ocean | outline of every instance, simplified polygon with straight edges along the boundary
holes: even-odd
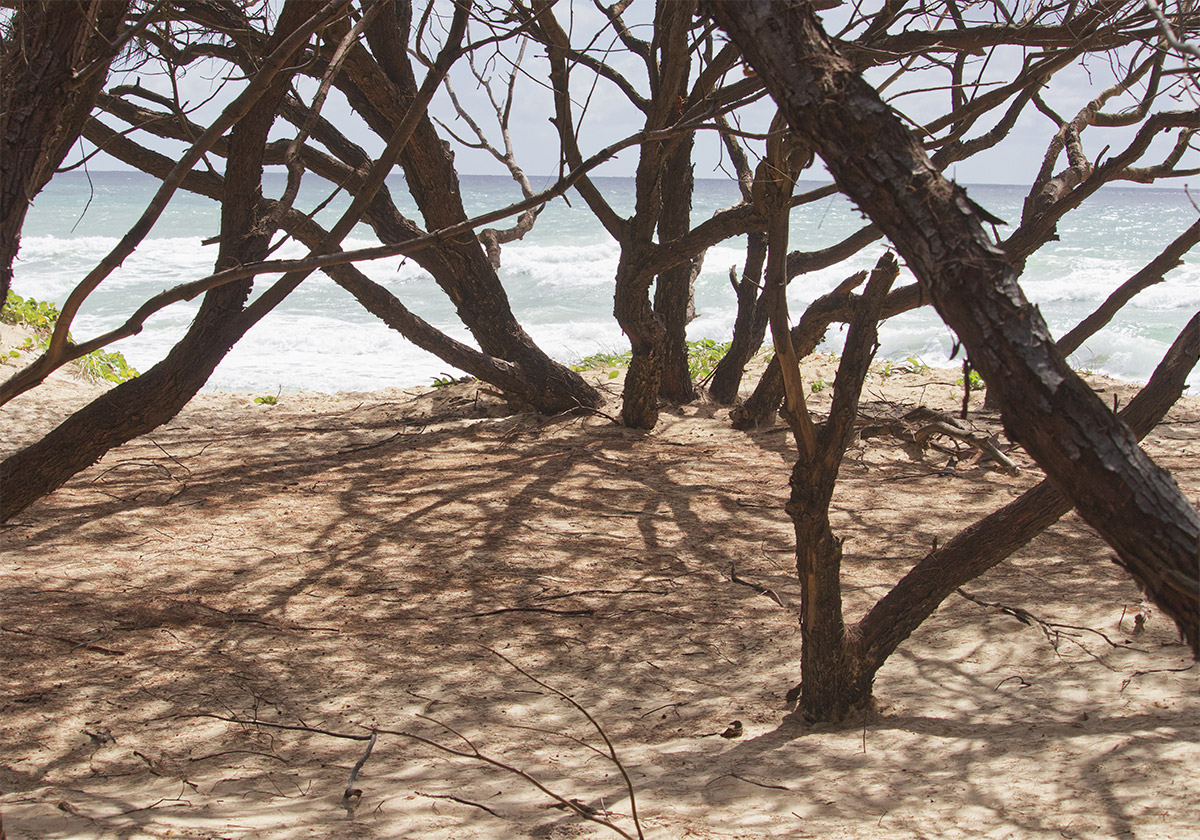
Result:
[[[304,390],[336,392],[419,385],[458,371],[411,345],[364,310],[329,279],[316,273],[240,342],[215,371],[206,390],[271,393]],[[569,363],[594,353],[627,350],[627,343],[611,313],[618,248],[577,196],[552,202],[525,240],[504,246],[500,274],[518,318],[542,348],[555,358]],[[1038,306],[1056,337],[1072,327],[1191,223],[1197,213],[1183,189],[1107,187],[1059,223],[1059,239],[1030,258],[1020,284]],[[13,286],[18,294],[61,303],[74,285],[112,248],[146,206],[159,182],[138,172],[75,172],[58,175],[38,197],[26,220]],[[74,324],[73,335],[79,341],[117,326],[147,297],[175,285],[210,273],[217,248],[201,242],[219,231],[217,204],[181,191],[139,249],[91,295]],[[1079,368],[1134,381],[1145,381],[1182,326],[1200,307],[1200,261],[1194,251],[1184,265],[1129,303],[1112,324],[1087,342],[1070,361]],[[729,340],[736,310],[728,270],[744,261],[744,242],[740,238],[708,250],[696,288],[697,319],[689,326],[689,339]],[[444,294],[411,260],[393,258],[359,265],[418,314],[456,338],[471,341]],[[888,320],[880,328],[880,358],[903,360],[911,357],[935,367],[951,365],[952,336],[930,307]],[[862,216],[845,200],[834,196],[794,211],[791,248],[817,249],[834,244],[863,224]],[[139,371],[151,367],[185,331],[199,303],[177,304],[153,317],[140,335],[113,344]],[[793,317],[851,273],[872,266],[884,245],[877,244],[850,261],[792,282],[789,303]],[[516,185],[503,176],[464,176],[462,189],[469,214],[486,211],[520,198]],[[970,197],[996,215],[1013,223],[1019,219],[1023,190],[1013,186],[967,186]],[[737,201],[737,185],[725,180],[697,179],[693,224]],[[633,201],[633,179],[601,177],[598,182],[616,208],[627,211]],[[398,176],[388,184],[402,212],[421,221]],[[361,225],[345,242],[347,249],[377,244],[370,230]],[[295,206],[308,210],[327,196],[307,186]],[[286,176],[271,172],[265,184],[268,195],[281,194]],[[302,257],[307,250],[289,241],[276,252],[277,257]],[[347,202],[339,196],[317,219],[330,222]],[[843,335],[833,327],[821,349],[837,351]],[[1192,394],[1200,384],[1200,372],[1192,372]]]

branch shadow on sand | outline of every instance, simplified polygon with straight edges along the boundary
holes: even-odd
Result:
[[[1152,815],[1165,831],[1185,821],[1197,748],[1195,673],[1167,672],[1189,664],[1169,629],[1154,621],[1134,645],[1125,642],[1139,597],[1089,530],[1072,517],[969,588],[989,600],[1023,606],[1049,621],[1102,629],[1118,646],[1085,632],[1050,638],[998,611],[954,597],[902,647],[877,677],[878,712],[843,728],[806,727],[788,719],[782,696],[799,676],[791,526],[783,512],[789,460],[786,438],[777,431],[733,432],[711,406],[671,410],[654,434],[620,429],[600,417],[500,417],[486,398],[459,387],[416,399],[348,398],[276,411],[199,404],[162,432],[123,447],[4,529],[3,739],[10,757],[0,772],[6,828],[15,835],[142,837],[148,826],[188,828],[234,836],[287,837],[353,823],[356,836],[503,837],[587,833],[578,819],[497,770],[449,759],[401,738],[383,736],[357,782],[363,796],[347,808],[341,794],[362,742],[197,715],[363,734],[370,727],[405,729],[449,741],[438,721],[598,812],[628,813],[628,798],[612,766],[578,742],[593,737],[577,713],[488,652],[493,649],[576,699],[603,724],[633,776],[648,834],[813,833],[870,829],[877,837],[949,836],[966,822],[999,832],[1119,836]],[[836,525],[845,536],[848,614],[856,616],[928,548],[1037,480],[1033,473],[1015,479],[977,465],[948,477],[895,446],[875,440],[848,458],[836,503]],[[786,607],[730,580],[731,569],[778,594]],[[717,737],[733,719],[746,727],[740,741]]]

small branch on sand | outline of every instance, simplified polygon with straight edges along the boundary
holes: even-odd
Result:
[[[1116,642],[1104,633],[1093,628],[1047,621],[1036,616],[1023,608],[1010,606],[999,602],[986,601],[959,588],[955,590],[960,596],[981,606],[998,609],[1002,612],[1015,618],[1025,624],[1039,628],[1053,647],[1057,650],[1063,630],[1073,630],[1091,633],[1097,635],[1113,648],[1131,648],[1131,645]]]
[[[477,802],[472,801],[450,794],[432,794],[419,791],[414,792],[419,796],[436,799],[450,800],[462,804],[478,808],[485,811],[495,817],[501,818],[501,815],[487,806]]]
[[[768,597],[786,610],[787,606],[782,599],[774,590],[740,578],[736,575],[735,565],[731,564],[729,575],[732,582],[752,589],[761,595]]]
[[[121,656],[126,655],[125,651],[104,647],[84,641],[52,634],[41,633],[4,626],[0,626],[1,631],[38,638],[48,639],[71,645],[75,648],[80,648],[108,655]]]
[[[368,759],[372,751],[377,739],[377,733],[372,732],[369,739],[365,753],[354,766],[350,773],[343,797],[343,800],[349,800],[354,797],[361,797],[362,793],[361,789],[355,789],[353,786],[358,774]]]
[[[596,611],[592,609],[559,610],[551,608],[539,607],[513,607],[509,608],[500,608],[493,610],[469,614],[464,617],[471,618],[483,617],[514,612],[531,612],[546,613],[555,615],[574,616],[594,615]]]

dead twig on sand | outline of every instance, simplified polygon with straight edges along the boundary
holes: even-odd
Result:
[[[74,648],[80,648],[108,655],[119,656],[126,655],[125,651],[103,647],[89,642],[52,634],[42,633],[4,626],[0,626],[0,630],[15,634],[47,639],[71,645]]]
[[[478,808],[485,811],[498,819],[501,815],[487,806],[477,802],[472,801],[450,794],[432,794],[419,791],[414,791],[419,796],[436,799],[450,800],[462,804]]]
[[[1040,618],[1023,608],[1010,606],[999,602],[986,601],[959,588],[955,590],[958,595],[981,606],[993,608],[1013,617],[1025,624],[1039,628],[1056,651],[1064,630],[1072,630],[1091,633],[1097,635],[1113,648],[1134,648],[1130,645],[1116,642],[1101,631],[1088,627],[1048,621]]]
[[[434,724],[462,741],[466,748],[457,748],[410,731],[377,727],[363,727],[368,734],[354,734],[305,725],[279,723],[208,713],[195,713],[180,716],[186,718],[211,718],[238,724],[325,735],[341,739],[368,742],[364,754],[351,771],[342,802],[348,808],[362,796],[362,790],[352,788],[358,773],[369,757],[379,735],[388,734],[409,739],[454,756],[484,763],[526,780],[540,791],[555,801],[556,805],[574,812],[582,818],[607,828],[625,840],[645,840],[638,813],[633,783],[605,730],[583,706],[566,693],[538,679],[496,650],[486,649],[507,663],[527,679],[564,700],[583,715],[603,740],[606,749],[600,750],[575,738],[571,739],[606,758],[616,767],[622,778],[628,795],[635,834],[631,834],[602,815],[608,813],[556,793],[527,771],[482,752],[467,736],[442,721],[423,715],[416,717]],[[418,794],[424,796],[449,799],[482,809],[495,816],[499,816],[495,811],[478,803],[448,795]]]
[[[349,800],[354,797],[361,797],[362,793],[361,789],[355,789],[353,786],[358,774],[368,759],[373,749],[377,739],[377,734],[372,732],[369,739],[365,753],[354,766],[350,773],[343,797],[343,800]]]

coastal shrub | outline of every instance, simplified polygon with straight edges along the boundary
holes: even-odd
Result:
[[[969,387],[971,391],[984,390],[985,384],[982,378],[976,370],[969,371]],[[955,384],[962,387],[964,380],[961,376]]]
[[[879,369],[879,376],[884,379],[897,374],[920,374],[927,373],[931,367],[916,356],[909,356],[903,362],[895,363],[890,360],[885,361]]]
[[[732,342],[718,343],[711,339],[702,339],[694,342],[687,342],[689,367],[689,372],[693,380],[704,380],[709,376],[730,348]]]
[[[16,349],[10,351],[8,355],[13,358],[19,358],[22,352],[44,351],[48,347],[50,336],[59,317],[59,310],[54,303],[21,297],[10,290],[0,314],[0,322],[9,324],[27,326],[35,332],[37,338],[29,338]],[[79,368],[84,375],[93,380],[120,383],[138,376],[138,371],[130,366],[121,353],[96,350],[78,360]]]
[[[730,347],[730,342],[720,343],[710,339],[687,342],[689,374],[695,382],[707,378]],[[600,352],[584,357],[570,367],[574,371],[608,370],[608,378],[617,378],[619,371],[628,367],[632,356],[630,351],[624,352]]]
[[[441,377],[433,377],[432,387],[435,389],[441,389],[452,385],[468,383],[476,380],[475,377],[467,375],[457,378],[448,373],[443,372]]]

